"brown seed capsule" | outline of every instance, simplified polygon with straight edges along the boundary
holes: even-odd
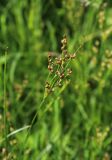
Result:
[[[65,48],[65,45],[64,44],[61,48],[62,52]]]
[[[48,56],[48,58],[51,58],[51,53],[49,51]]]
[[[56,73],[59,77],[60,75],[60,71],[58,70],[57,69]]]
[[[61,41],[62,44],[67,44],[67,39],[65,38],[64,37]]]
[[[54,72],[53,67],[54,66],[48,65],[48,69],[52,74]]]
[[[50,71],[54,68],[52,66],[48,65],[48,70],[50,70]]]
[[[72,71],[69,67],[67,70],[67,75],[69,75],[73,72]]]
[[[53,61],[50,59],[48,59],[48,63],[51,63]]]
[[[46,81],[45,88],[50,89],[50,85],[48,81],[47,83]]]
[[[73,59],[77,56],[76,55],[75,53],[72,55],[70,55],[70,58]]]
[[[69,59],[70,57],[70,55],[69,54],[65,54],[64,58],[65,56],[65,59]]]
[[[63,72],[60,76],[61,80],[62,79],[64,78],[64,74]]]
[[[58,58],[60,59],[57,59],[56,63],[60,65],[62,64],[62,58]]]
[[[67,50],[65,50],[67,49],[63,50],[63,52],[65,55],[68,54]]]
[[[67,44],[67,39],[66,38],[62,39],[64,40],[64,44]]]
[[[55,71],[53,69],[49,72],[53,73]]]
[[[61,41],[62,45],[64,42],[63,38]]]

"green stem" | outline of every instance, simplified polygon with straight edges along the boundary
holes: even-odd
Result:
[[[26,136],[24,141],[23,146],[20,152],[20,156],[23,156],[22,155],[22,151],[24,151],[25,147],[25,145],[27,142],[32,128],[37,117],[39,118],[38,119],[41,117],[38,117],[38,111],[37,110],[32,120],[29,128]],[[43,98],[38,108],[39,110],[41,108],[45,101],[47,97],[48,96],[44,97]],[[36,124],[38,122],[37,120]],[[21,157],[21,158],[22,158],[23,157]]]
[[[5,141],[5,145],[6,151],[8,146],[7,143],[8,145],[7,136],[7,114],[6,116],[7,112],[6,99],[6,76],[7,62],[7,51],[5,51],[5,57],[4,70],[4,83],[3,81],[4,85],[3,83],[4,88],[3,86],[4,94],[4,103],[3,101],[4,105],[3,103],[4,113],[4,133]]]

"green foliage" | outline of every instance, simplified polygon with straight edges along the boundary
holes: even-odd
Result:
[[[111,84],[112,80],[112,47],[111,43],[112,29],[112,4],[111,0],[103,1],[105,0],[52,0],[48,1],[42,0],[1,0],[0,3],[0,127],[0,159],[35,160],[98,160],[108,160],[112,159],[112,136],[111,134],[112,120],[111,116],[112,112],[112,88]],[[48,74],[48,68],[47,55],[49,51],[56,55],[61,53],[61,44],[60,42],[63,34],[66,34],[68,39],[68,51],[71,53],[75,53],[78,48],[82,45],[81,49],[77,53],[76,59],[71,62],[72,74],[70,80],[61,88],[56,90],[43,101],[45,84]],[[29,128],[36,113],[37,113],[31,128]],[[5,53],[8,47],[7,58]],[[5,67],[6,60],[7,62]]]

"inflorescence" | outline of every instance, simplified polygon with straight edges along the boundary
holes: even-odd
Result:
[[[69,68],[69,64],[72,59],[75,59],[76,55],[76,53],[72,54],[69,54],[67,48],[67,40],[66,36],[63,36],[63,39],[61,41],[61,55],[54,56],[53,53],[49,52],[48,55],[48,65],[49,75],[51,76],[51,80],[50,81],[46,81],[45,87],[47,91],[47,93],[51,93],[56,87],[62,87],[66,79],[69,78],[72,72],[72,70],[73,69]]]

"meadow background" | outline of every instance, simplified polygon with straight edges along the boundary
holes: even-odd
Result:
[[[48,0],[0,0],[0,159],[3,160],[73,160],[112,160],[112,74],[112,0]],[[57,99],[53,93],[40,109],[39,105],[41,104],[44,92],[45,84],[48,74],[47,65],[48,67],[47,56],[49,51],[60,54],[61,50],[60,47],[63,34],[67,34],[68,44],[68,52],[73,53],[82,45],[81,49],[78,52],[75,60],[71,62],[72,73],[69,84],[64,87],[62,93],[59,92],[62,89],[56,90],[59,94]],[[36,119],[26,142],[25,138],[28,132],[27,126],[31,124],[32,119],[36,112],[41,113],[42,117],[37,121]],[[11,132],[13,134],[8,137]]]

